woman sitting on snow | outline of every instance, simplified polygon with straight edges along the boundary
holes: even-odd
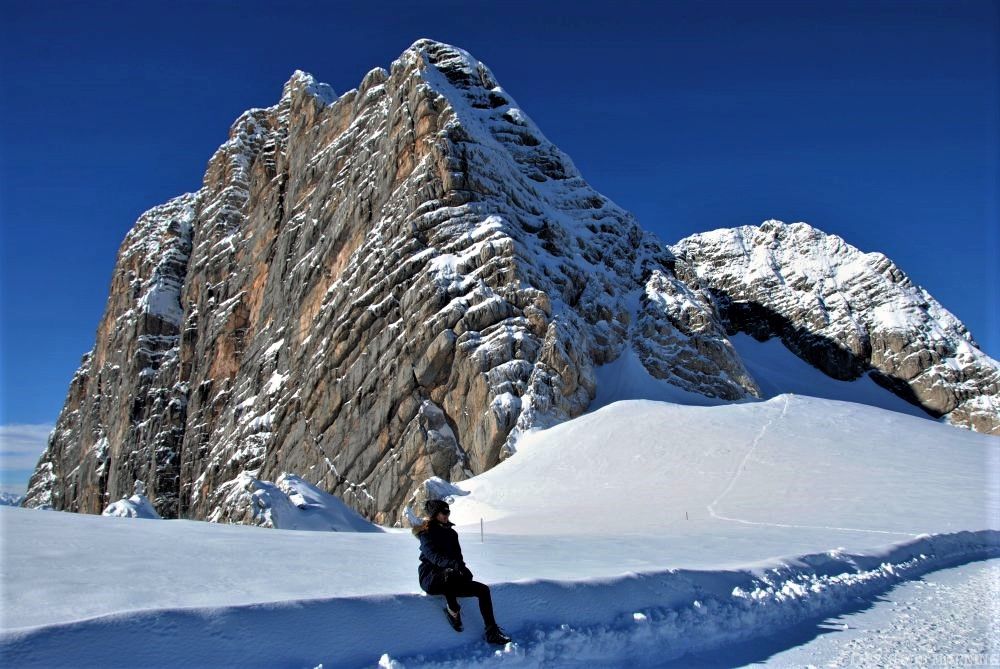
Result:
[[[490,644],[504,645],[511,640],[495,622],[489,586],[473,580],[473,575],[464,562],[457,534],[449,520],[450,507],[444,500],[428,500],[424,505],[426,517],[423,523],[413,528],[413,533],[420,541],[420,563],[418,571],[421,588],[430,595],[444,595],[447,602],[445,610],[449,623],[458,633],[463,630],[458,597],[477,597],[481,613],[486,627],[485,638]]]

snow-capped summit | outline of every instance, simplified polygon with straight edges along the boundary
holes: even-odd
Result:
[[[19,494],[6,491],[0,491],[0,506],[20,506],[24,498],[24,494]]]
[[[708,402],[753,399],[763,394],[726,333],[752,327],[739,317],[737,289],[714,280],[710,257],[693,238],[670,249],[587,183],[567,155],[554,146],[482,63],[460,48],[419,39],[386,69],[376,68],[340,97],[302,71],[293,74],[276,106],[244,112],[209,162],[202,189],[147,212],[123,243],[96,343],[76,374],[56,430],[31,482],[27,504],[96,513],[142,478],[158,512],[165,517],[244,520],[249,509],[229,502],[247,476],[266,481],[288,471],[380,523],[400,522],[406,502],[426,479],[460,480],[489,469],[515,450],[520,435],[581,415],[592,406],[605,365],[625,361],[650,379],[648,386]],[[990,430],[990,383],[968,380],[991,369],[986,362],[932,378],[927,397],[947,383],[962,406],[927,404],[955,423]],[[911,339],[906,329],[885,348],[919,356],[932,339]],[[831,336],[820,313],[802,320],[801,342]],[[823,370],[843,379],[857,374],[852,358],[833,356]],[[787,345],[814,362],[811,347],[784,336]],[[846,313],[881,307],[859,302]],[[856,292],[842,292],[836,300],[854,301]],[[772,254],[775,263],[797,262]]]
[[[849,380],[868,374],[873,380],[936,416],[944,416],[948,422],[992,434],[1000,434],[1000,365],[980,351],[966,327],[882,253],[863,253],[836,235],[829,235],[802,222],[789,225],[771,219],[762,224],[695,234],[670,247],[693,267],[699,281],[709,289],[730,331],[744,331],[760,339],[779,337],[787,347],[832,377]]]

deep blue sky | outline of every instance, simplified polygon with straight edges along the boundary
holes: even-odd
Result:
[[[698,231],[776,219],[806,221],[863,249],[883,251],[967,324],[987,353],[1000,357],[998,247],[1000,20],[996,2],[826,2],[527,3],[508,0],[494,3],[62,2],[0,2],[0,181],[2,336],[0,424],[54,422],[81,355],[93,346],[119,244],[141,211],[199,186],[207,160],[243,109],[272,105],[293,69],[305,69],[344,93],[374,66],[386,66],[417,38],[427,36],[461,46],[489,65],[503,86],[553,141],[567,152],[592,184],[669,242]]]

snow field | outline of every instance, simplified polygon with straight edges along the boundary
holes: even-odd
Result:
[[[464,608],[466,632],[456,635],[444,624],[440,598],[415,595],[308,600],[216,608],[168,609],[122,613],[72,623],[9,631],[3,634],[3,659],[9,666],[32,667],[238,666],[243,667],[373,667],[384,655],[403,667],[512,666],[655,666],[659,663],[837,613],[861,598],[873,598],[900,581],[970,560],[1000,556],[1000,532],[988,531],[922,538],[872,555],[830,554],[808,556],[782,567],[759,571],[704,571],[678,570],[585,582],[539,581],[494,585],[495,605],[518,642],[495,652],[478,639],[482,623],[471,600]]]
[[[499,620],[518,642],[498,652],[480,641],[481,622],[474,600],[465,601],[466,632],[457,635],[444,622],[440,599],[417,593],[417,542],[405,530],[370,533],[285,531],[190,522],[88,517],[17,509],[0,510],[4,533],[2,660],[9,666],[161,666],[324,667],[591,666],[651,666],[783,630],[808,620],[830,616],[934,569],[1000,555],[1000,496],[991,479],[1000,468],[1000,446],[994,438],[867,406],[786,395],[764,402],[700,408],[647,401],[620,402],[521,440],[517,454],[483,475],[458,483],[453,508],[467,561],[478,578],[492,586]],[[479,541],[479,519],[485,520],[485,541]]]

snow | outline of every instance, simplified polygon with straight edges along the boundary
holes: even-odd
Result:
[[[449,495],[468,564],[493,590],[499,620],[517,641],[504,649],[489,648],[479,640],[481,624],[475,605],[466,606],[466,633],[454,634],[443,619],[438,599],[420,594],[416,583],[417,543],[406,529],[375,533],[290,531],[181,521],[149,522],[7,508],[0,509],[5,538],[1,651],[13,666],[91,665],[96,666],[338,666],[468,667],[659,666],[690,653],[707,653],[841,613],[935,569],[1000,555],[1000,493],[991,483],[1000,466],[1000,447],[995,439],[894,412],[850,403],[781,394],[769,401],[704,407],[645,401],[618,402],[551,429],[526,433],[516,455],[483,475],[436,490]],[[316,492],[293,481],[284,494],[290,504],[314,504]]]
[[[150,519],[157,519],[161,518],[146,495],[144,485],[137,481],[135,492],[131,497],[124,497],[120,500],[112,503],[104,509],[102,516],[110,517]]]
[[[992,560],[946,569],[897,586],[868,607],[816,623],[810,622],[794,635],[796,642],[790,644],[787,638],[774,643],[758,644],[743,650],[747,657],[757,659],[767,656],[764,665],[779,667],[865,667],[1000,666],[1000,561]],[[734,655],[730,652],[728,658],[731,664]],[[695,658],[699,662],[710,658]]]
[[[761,342],[744,333],[739,333],[729,338],[745,367],[761,390],[762,399],[771,399],[782,394],[794,394],[863,404],[930,420],[930,415],[877,384],[867,374],[853,381],[841,381],[828,376],[789,351],[777,337]],[[592,411],[621,400],[645,399],[697,406],[709,406],[721,404],[721,400],[686,391],[650,375],[631,347],[626,347],[617,359],[596,369],[597,394],[590,407]]]
[[[7,491],[0,491],[0,506],[19,506],[24,499],[24,495],[19,493],[14,493]]]
[[[284,344],[285,339],[280,339],[267,348],[263,354],[263,358],[267,359],[271,358],[277,354]]]
[[[323,491],[298,476],[283,473],[275,484],[254,479],[255,490],[253,494],[257,508],[267,517],[269,526],[281,529],[350,532],[379,532],[379,528],[365,519],[338,498]]]
[[[914,416],[931,419],[926,412],[878,385],[867,375],[853,381],[841,381],[828,376],[789,351],[777,337],[760,343],[748,334],[740,333],[729,338],[748,370],[758,384],[765,399],[784,393],[791,393],[829,399],[861,403]]]
[[[258,479],[254,473],[243,471],[237,477],[223,485],[224,498],[216,513],[221,515],[222,508],[248,508],[253,518],[246,521],[263,527],[294,530],[349,532],[379,532],[379,528],[362,517],[340,499],[321,490],[300,477],[283,472],[275,482]],[[216,521],[218,516],[213,516],[209,520]]]
[[[590,406],[591,411],[621,400],[651,400],[697,406],[722,404],[721,400],[685,390],[660,379],[653,377],[642,364],[631,346],[626,346],[620,356],[613,361],[598,368],[595,373],[597,381],[597,394]]]
[[[263,388],[266,395],[270,396],[280,391],[289,377],[291,372],[282,373],[274,372]]]

